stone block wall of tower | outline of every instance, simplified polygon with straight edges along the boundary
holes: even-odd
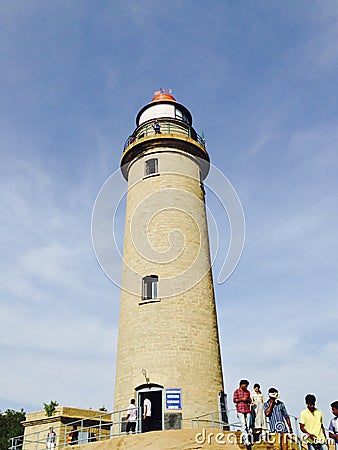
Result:
[[[166,413],[165,388],[179,388],[182,393],[181,411],[184,420],[219,410],[218,393],[223,390],[223,383],[216,312],[210,260],[208,235],[203,188],[200,179],[200,169],[198,159],[183,150],[154,145],[134,159],[129,168],[124,247],[124,260],[121,295],[114,410],[125,409],[131,397],[137,397],[135,389],[145,384],[144,369],[149,383],[163,387],[163,412]],[[158,275],[158,289],[157,298],[146,300],[142,298],[142,279],[151,275]],[[157,172],[150,175],[145,174],[146,160],[157,159]],[[191,427],[191,421],[186,425]]]

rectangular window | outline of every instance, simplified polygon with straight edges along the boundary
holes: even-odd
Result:
[[[176,108],[175,111],[175,116],[176,118],[185,122],[189,124],[189,122],[188,118],[185,113],[180,110]]]
[[[181,110],[180,112],[180,110],[176,108],[175,111],[175,117],[181,120],[183,120],[183,115]]]
[[[156,158],[152,158],[154,159],[150,159],[145,162],[145,175],[149,175],[158,173],[158,159]]]
[[[153,299],[157,299],[158,293],[158,276],[154,275],[150,275],[143,278],[142,283],[142,299],[145,300]]]

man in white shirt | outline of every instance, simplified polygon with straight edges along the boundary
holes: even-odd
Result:
[[[137,409],[135,405],[135,399],[131,399],[130,404],[127,409],[128,413],[126,417],[127,424],[126,429],[126,434],[129,434],[130,430],[133,433],[135,433],[137,420]]]
[[[48,434],[47,432],[46,443],[46,447],[48,450],[52,450],[55,449],[56,439],[56,434],[53,429],[53,427],[50,427],[49,430]]]
[[[142,431],[145,432],[151,431],[151,403],[147,396],[145,398],[143,404],[143,424]]]
[[[330,422],[329,429],[329,437],[334,440],[335,444],[335,449],[338,450],[338,401],[336,401],[331,404],[332,412],[334,415]]]

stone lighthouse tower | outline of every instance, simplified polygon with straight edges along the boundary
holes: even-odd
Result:
[[[121,171],[128,182],[120,311],[117,358],[114,411],[126,409],[131,398],[136,398],[136,404],[142,407],[145,396],[151,401],[153,429],[167,429],[179,427],[191,427],[191,418],[212,413],[217,421],[223,390],[223,382],[217,321],[210,256],[203,183],[209,171],[209,158],[204,141],[193,128],[191,113],[168,92],[161,90],[137,114],[135,130],[126,142],[121,161]]]

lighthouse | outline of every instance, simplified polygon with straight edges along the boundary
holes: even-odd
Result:
[[[204,181],[208,174],[210,161],[205,141],[194,129],[191,112],[176,100],[170,91],[161,90],[137,113],[136,128],[126,141],[121,160],[121,171],[128,184],[127,193],[119,325],[116,368],[114,411],[126,409],[131,398],[135,398],[136,404],[142,408],[146,397],[151,401],[151,426],[154,430],[191,427],[191,419],[201,416],[218,418],[224,390],[216,309],[211,264],[205,198]]]

